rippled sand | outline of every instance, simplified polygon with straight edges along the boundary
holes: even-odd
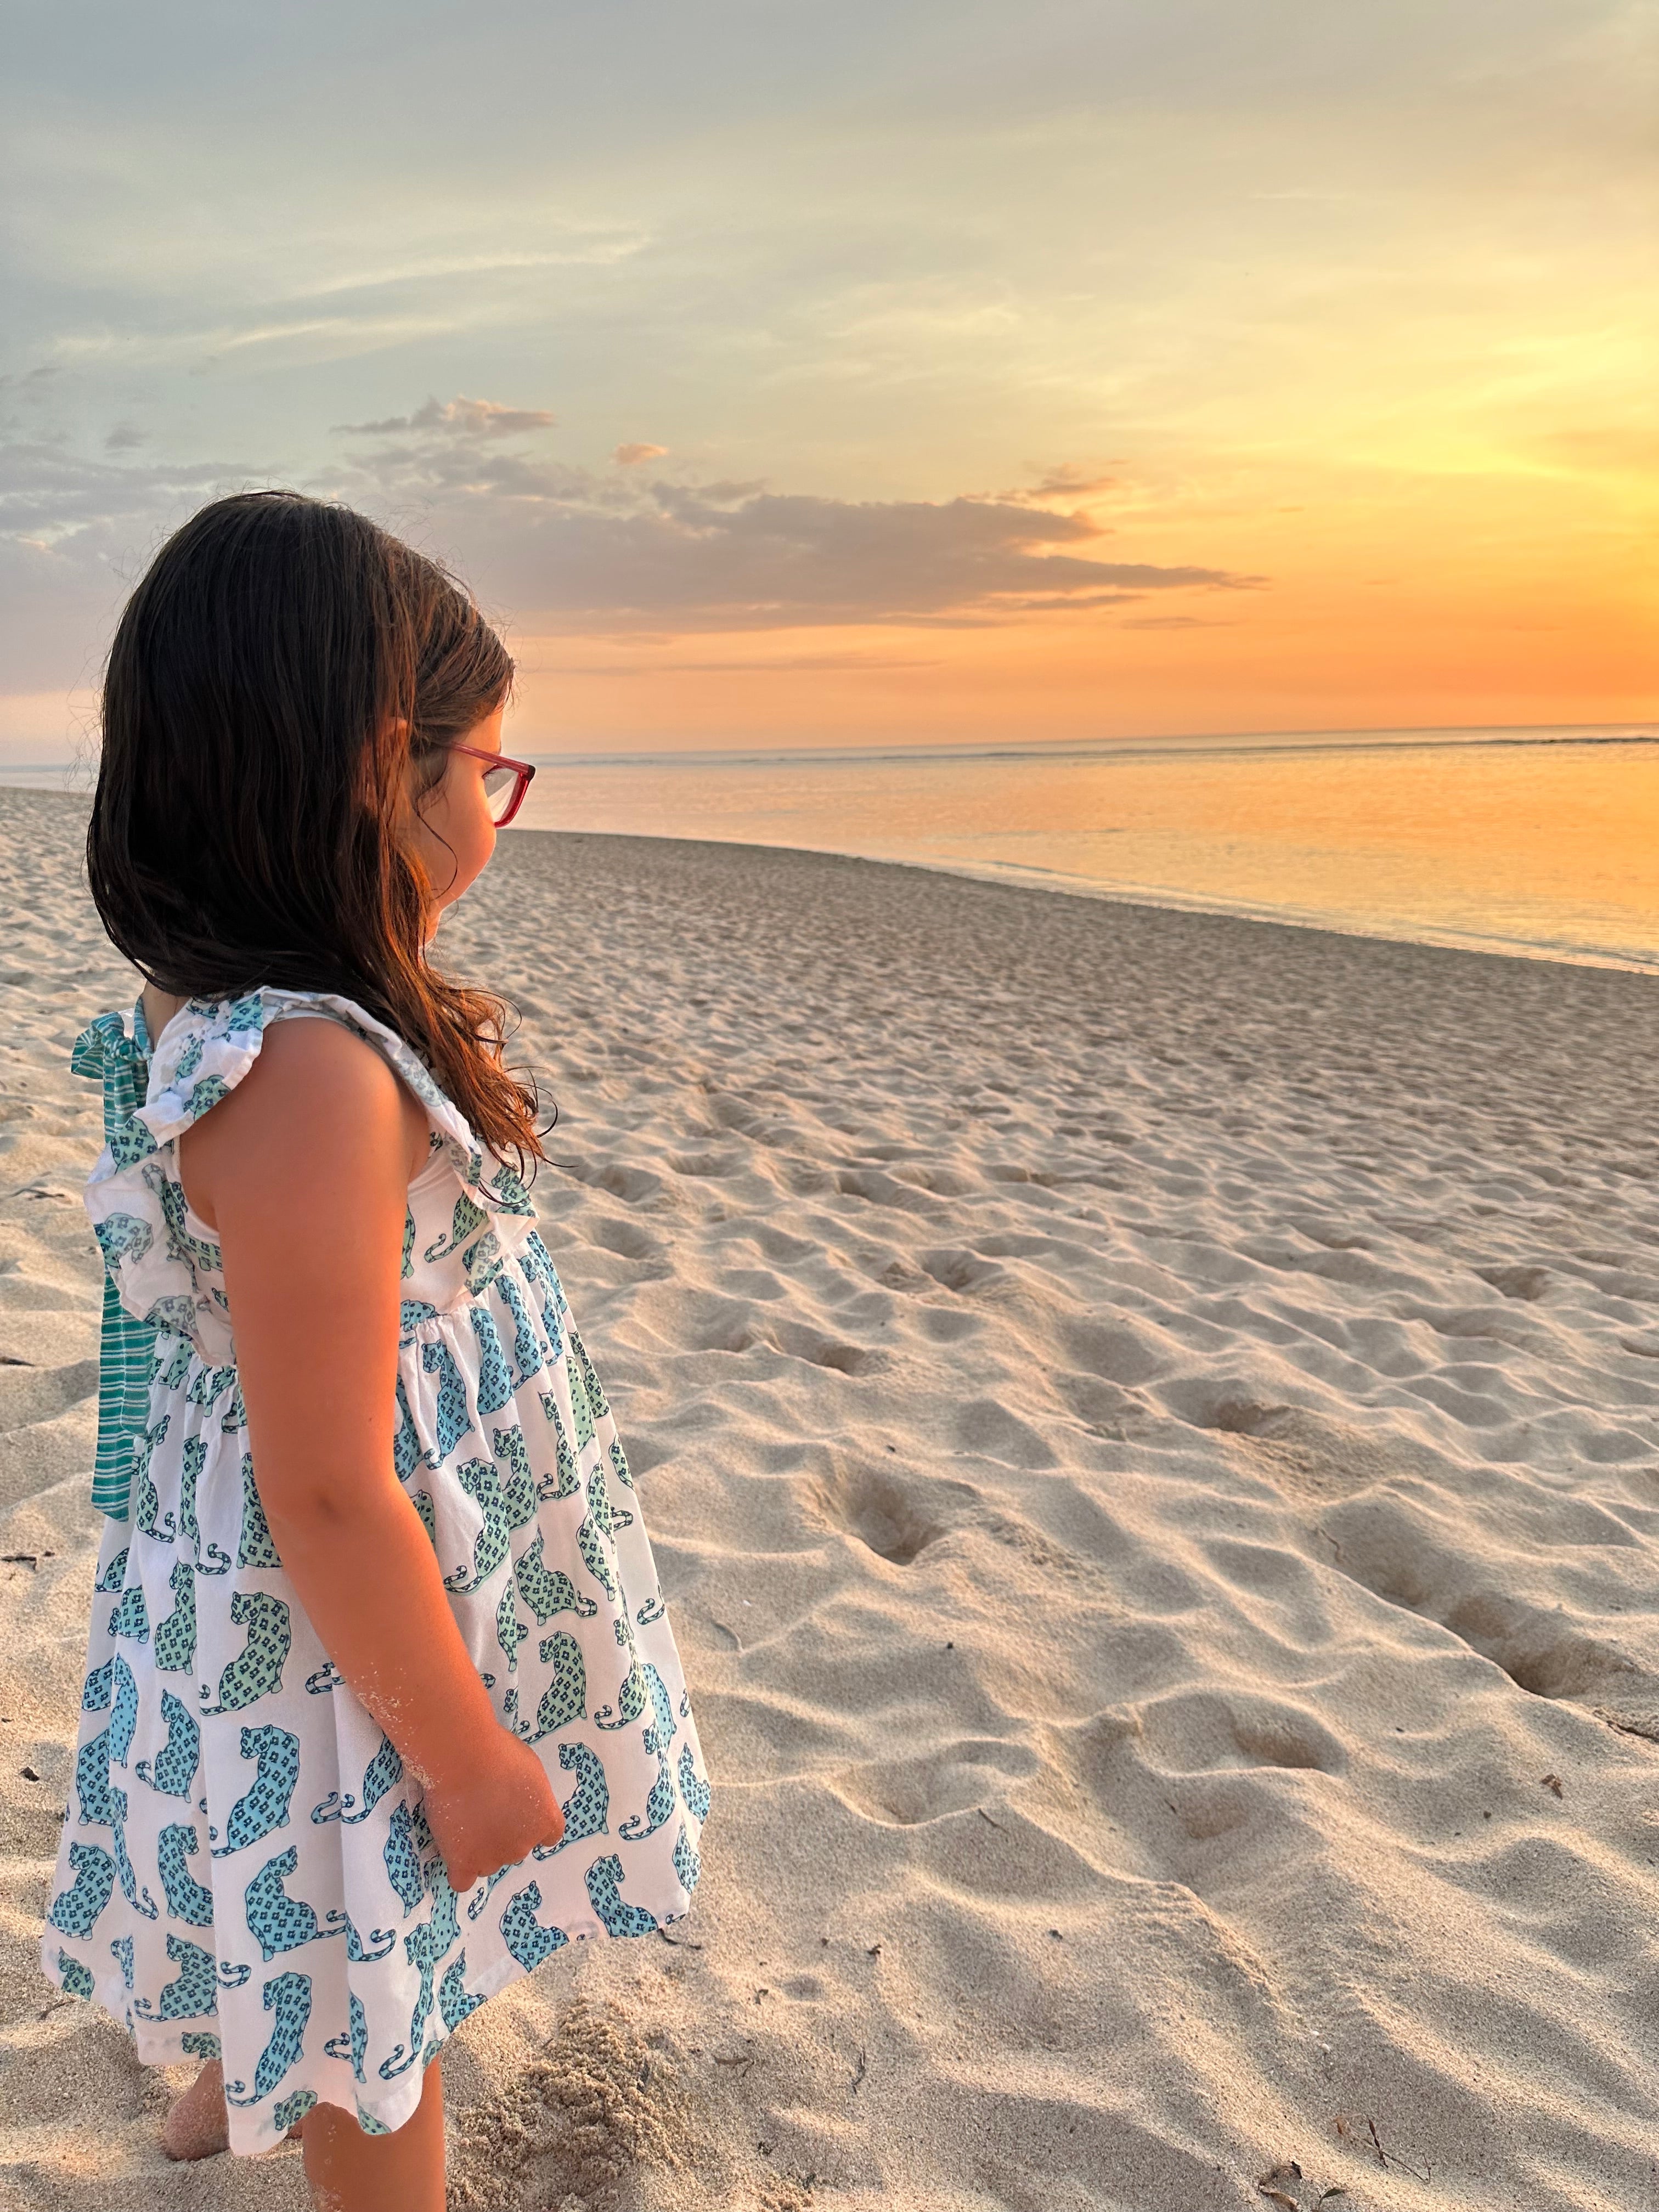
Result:
[[[1392,2207],[1632,2212],[1659,2187],[1653,2024],[1659,1999],[1659,1217],[1650,1097],[1659,1011],[1653,980],[1109,904],[818,854],[623,837],[516,834],[444,933],[444,954],[518,998],[521,1048],[562,1109],[538,1207],[636,1468],[715,1787],[696,1907],[668,1936],[566,1954],[467,2022],[447,2063],[458,2203],[533,2206],[1209,2211],[1254,2203],[1365,2212]],[[76,1716],[95,1528],[88,1498],[99,1273],[78,1188],[100,1139],[96,1096],[64,1064],[76,1028],[131,992],[78,884],[74,802],[0,793],[0,876],[10,908],[0,1054],[0,2204],[94,2209],[301,2205],[297,2157],[169,2168],[155,2146],[169,2084],[134,2067],[121,2030],[45,1984],[33,1963]]]

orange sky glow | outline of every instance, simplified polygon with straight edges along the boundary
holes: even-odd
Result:
[[[301,9],[218,46],[146,33],[115,12],[93,47],[47,10],[22,27],[8,90],[9,322],[0,338],[0,763],[58,758],[92,742],[99,663],[124,595],[164,534],[217,490],[276,482],[351,501],[456,565],[507,631],[521,667],[512,742],[534,752],[1036,740],[1157,733],[1620,722],[1659,715],[1653,546],[1659,506],[1659,238],[1644,13],[1617,0],[1523,0],[1499,18],[1404,0],[1359,12],[1288,0],[1024,9],[853,0],[836,15],[715,7],[696,26],[658,0],[625,0],[630,70],[617,75],[618,24],[567,9],[497,8],[510,73],[478,72],[459,16],[381,38],[365,0],[356,42],[319,74]],[[405,118],[397,145],[367,149],[356,120],[369,96]],[[555,128],[537,88],[564,88]]]

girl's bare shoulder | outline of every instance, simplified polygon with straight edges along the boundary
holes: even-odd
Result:
[[[393,1161],[402,1184],[412,1180],[427,1155],[427,1115],[378,1048],[337,1021],[316,1018],[289,1018],[269,1025],[256,1061],[233,1091],[183,1135],[179,1162],[191,1208],[211,1225],[216,1188],[229,1177],[271,1175],[284,1182],[313,1179],[332,1188],[366,1170],[384,1171]]]

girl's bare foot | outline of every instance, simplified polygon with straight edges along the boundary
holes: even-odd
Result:
[[[192,2085],[173,2103],[164,2120],[161,2135],[164,2154],[175,2160],[194,2160],[223,2153],[228,2149],[228,2122],[223,2092],[222,2062],[208,2061]],[[287,2130],[288,2142],[302,2138],[302,2121]]]
[[[175,2160],[195,2160],[225,2152],[228,2148],[228,2118],[224,2100],[222,2069],[219,2061],[212,2060],[204,2064],[193,2084],[173,2104],[162,2124],[161,2145],[166,2156]]]

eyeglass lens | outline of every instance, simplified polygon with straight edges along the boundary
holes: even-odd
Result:
[[[488,769],[483,778],[483,787],[493,818],[499,819],[510,805],[518,784],[517,771],[510,768]]]

